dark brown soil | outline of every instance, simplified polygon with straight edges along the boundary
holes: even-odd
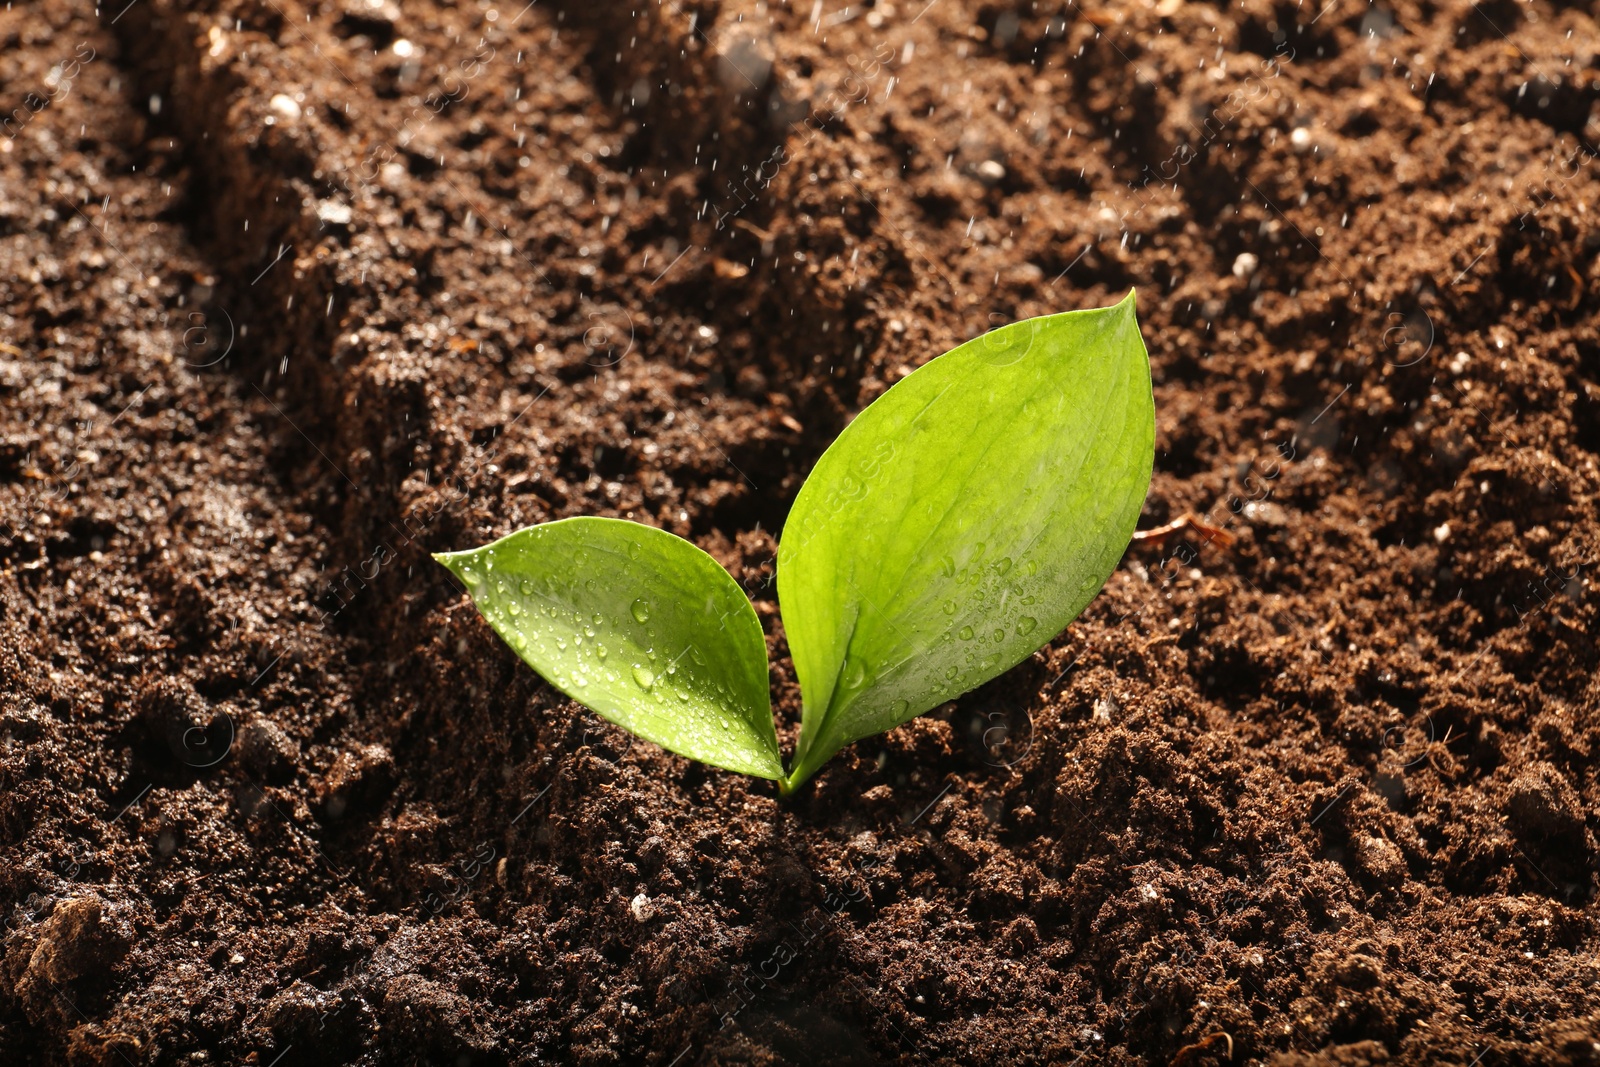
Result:
[[[0,11],[0,399],[0,1061],[23,1064],[846,1064],[1593,1063],[1600,1059],[1600,694],[1595,569],[1600,563],[1600,59],[1595,11],[1518,0],[1064,6],[1062,0],[626,3],[339,0],[46,0]],[[428,555],[568,514],[628,516],[694,538],[745,583],[770,634],[781,737],[792,745],[799,707],[772,586],[774,537],[809,465],[853,413],[912,368],[963,339],[1020,316],[1108,303],[1136,285],[1156,379],[1159,457],[1145,527],[1195,512],[1238,538],[1138,543],[1087,614],[1030,663],[922,719],[840,755],[799,798],[661,753],[567,701],[518,663]]]

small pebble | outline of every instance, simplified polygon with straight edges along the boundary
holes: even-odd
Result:
[[[1259,258],[1254,254],[1245,251],[1237,256],[1232,266],[1233,275],[1241,279],[1246,279],[1253,275],[1259,266]]]
[[[647,922],[655,916],[657,910],[646,894],[640,893],[633,898],[630,905],[630,909],[635,920],[641,923]]]
[[[1006,168],[1000,163],[993,160],[985,160],[975,167],[975,173],[979,180],[988,185],[996,185],[1006,178]]]
[[[300,118],[302,110],[298,102],[292,97],[282,93],[278,93],[272,96],[269,101],[269,106],[274,113],[287,121],[294,121]]]

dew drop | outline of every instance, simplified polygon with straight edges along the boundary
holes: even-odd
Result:
[[[1004,630],[998,628],[993,631],[993,640],[996,642],[1000,642],[1004,640],[1005,634]]]
[[[586,677],[580,674],[573,674],[573,682],[575,686],[581,688],[587,686],[587,681]]]
[[[961,629],[958,633],[958,637],[963,641],[970,640],[974,637],[974,631],[972,627],[966,626]]]
[[[995,562],[994,567],[996,574],[1003,575],[1007,573],[1012,567],[1012,560],[1008,557],[1003,557]]]
[[[680,701],[686,703],[689,701],[690,697],[687,690],[678,690],[677,695]]]
[[[940,563],[941,571],[946,578],[952,577],[955,573],[955,566],[953,558],[947,555],[940,558]]]
[[[946,615],[952,615],[956,612],[957,608],[956,602],[953,600],[946,600],[942,606],[943,610]]]
[[[702,666],[706,665],[707,661],[705,656],[698,647],[692,646],[689,653],[691,660],[698,665]]]
[[[1032,576],[1037,574],[1037,562],[1033,560],[1029,560],[1026,565],[1026,571],[1028,575]]]
[[[506,610],[510,616],[515,617],[520,616],[522,612],[522,607],[517,601],[512,600],[507,603]]]
[[[603,660],[608,656],[609,652],[608,648],[603,644],[596,644],[596,652],[599,659]]]
[[[959,673],[959,669],[955,666],[950,666],[945,673],[946,679],[955,680]]]
[[[1032,617],[1024,616],[1018,620],[1017,629],[1018,636],[1029,634],[1037,627],[1038,623],[1036,619]]]
[[[905,714],[909,707],[908,701],[901,699],[894,700],[890,707],[891,715],[897,718]]]
[[[468,570],[462,570],[461,576],[468,586],[475,588],[481,583],[481,577],[476,571]]]
[[[632,667],[632,674],[635,681],[641,688],[648,692],[652,689],[655,683],[655,676],[651,670],[639,665]]]
[[[632,603],[631,612],[636,621],[641,624],[646,623],[649,619],[649,605],[644,599],[637,599]]]
[[[855,689],[861,686],[865,678],[865,665],[858,659],[847,659],[844,669],[842,683],[846,689]]]
[[[519,584],[519,591],[524,596],[532,596],[534,593],[534,586],[532,581],[528,579],[524,579]]]
[[[630,559],[636,560],[640,558],[641,550],[639,545],[633,542],[629,542],[627,552]]]

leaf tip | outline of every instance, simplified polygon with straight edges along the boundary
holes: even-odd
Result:
[[[458,578],[463,578],[463,568],[464,564],[463,557],[470,555],[470,552],[437,552],[429,554],[434,560]]]

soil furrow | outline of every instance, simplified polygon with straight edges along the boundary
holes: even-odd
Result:
[[[1539,4],[1340,6],[850,4],[531,5],[143,0],[93,21],[53,2],[0,21],[26,93],[58,85],[80,39],[97,51],[0,149],[5,330],[4,547],[5,828],[14,910],[0,973],[0,1048],[36,1063],[311,1058],[330,1063],[1223,1062],[1315,1062],[1581,1060],[1595,1031],[1597,650],[1591,568],[1600,557],[1593,153],[1600,131],[1592,16]],[[1111,301],[1133,284],[1153,362],[1159,449],[1147,525],[1197,512],[1238,540],[1136,546],[1086,615],[1027,664],[920,720],[842,753],[795,802],[636,742],[549,689],[498,643],[427,554],[573,513],[630,517],[695,538],[749,588],[769,637],[781,738],[791,745],[799,706],[771,581],[776,534],[809,463],[863,405],[937,352],[1013,318]]]

